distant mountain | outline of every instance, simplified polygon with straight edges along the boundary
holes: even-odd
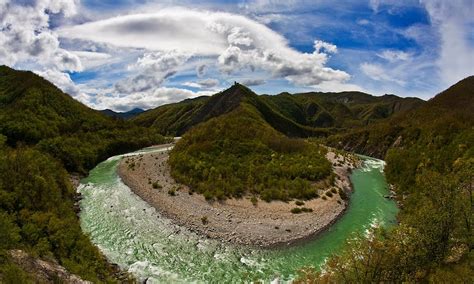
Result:
[[[110,109],[99,110],[102,112],[102,113],[110,117],[125,119],[129,119],[138,115],[144,112],[144,110],[139,108],[135,108],[131,110],[126,112],[117,112]]]
[[[416,98],[402,98],[392,95],[377,97],[368,94],[357,92],[327,93],[308,93],[296,94],[282,93],[274,96],[266,95],[258,96],[241,85],[235,84],[244,88],[232,87],[210,97],[201,97],[159,107],[136,116],[131,120],[140,125],[155,128],[161,133],[172,135],[181,135],[194,126],[209,119],[226,113],[234,109],[243,98],[247,97],[263,116],[266,121],[276,129],[286,135],[296,137],[319,136],[325,136],[347,128],[363,126],[389,117],[396,114],[420,107],[425,102]]]

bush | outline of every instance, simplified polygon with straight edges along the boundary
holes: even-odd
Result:
[[[348,197],[344,190],[340,189],[339,190],[338,192],[342,200],[347,200],[348,198]]]
[[[171,196],[175,196],[176,194],[176,190],[173,188],[168,190],[168,194]]]
[[[297,207],[291,209],[291,213],[295,214],[299,214],[303,212],[301,208]]]
[[[301,206],[305,204],[303,201],[298,200],[294,203],[296,204],[294,205]]]
[[[330,197],[334,196],[333,195],[331,191],[327,191],[325,194],[326,196]]]
[[[157,181],[155,182],[153,182],[152,187],[155,189],[161,189],[162,187]]]
[[[208,224],[208,220],[207,216],[202,216],[201,219],[202,224],[204,225]]]
[[[257,206],[258,202],[258,199],[254,196],[252,196],[250,200],[254,206]]]

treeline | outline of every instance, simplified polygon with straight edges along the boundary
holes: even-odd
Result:
[[[348,242],[344,252],[329,259],[323,273],[306,269],[298,282],[305,283],[328,283],[347,282],[352,283],[408,282],[461,283],[472,283],[474,276],[472,268],[474,241],[473,235],[474,207],[473,199],[474,179],[474,117],[472,111],[474,107],[474,76],[466,79],[429,101],[426,105],[399,122],[378,127],[376,131],[384,132],[383,127],[390,127],[385,132],[398,128],[396,143],[390,147],[385,157],[387,164],[385,171],[388,182],[395,185],[398,200],[401,205],[401,210],[398,217],[400,225],[389,231],[377,228],[368,236],[360,236]]]
[[[277,132],[261,118],[259,114],[253,106],[243,103],[240,107],[230,113],[223,115],[200,124],[185,134],[172,151],[170,157],[170,163],[173,177],[179,182],[190,186],[192,190],[202,194],[208,199],[225,199],[231,197],[241,197],[247,194],[255,196],[267,201],[275,200],[306,199],[317,197],[318,188],[312,184],[318,181],[328,178],[331,174],[331,165],[325,158],[325,149],[314,144],[301,140],[291,139]]]

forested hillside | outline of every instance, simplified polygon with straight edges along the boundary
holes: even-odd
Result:
[[[343,92],[341,93],[309,93],[295,94],[283,93],[273,96],[266,95],[253,97],[253,104],[262,115],[265,120],[277,130],[289,136],[296,137],[325,136],[345,130],[349,128],[364,126],[388,118],[395,114],[401,114],[409,110],[417,108],[423,104],[422,100],[415,98],[402,98],[391,95],[376,97],[361,92]],[[232,111],[237,105],[229,99],[228,92],[222,92],[210,97],[200,97],[173,104],[162,106],[139,115],[131,120],[140,125],[157,129],[160,133],[179,136],[183,134],[192,127],[213,117]]]
[[[24,146],[34,146],[38,149],[49,154],[63,162],[66,169],[71,172],[84,173],[100,161],[114,154],[126,152],[159,142],[163,141],[163,138],[156,130],[137,126],[129,122],[113,119],[76,101],[46,80],[31,72],[25,71],[17,71],[4,66],[0,66],[0,131],[7,139],[6,143],[11,147]]]
[[[193,128],[183,136],[171,153],[170,160],[172,174],[177,181],[189,185],[194,190],[202,194],[208,199],[224,199],[230,197],[239,197],[250,194],[268,201],[275,199],[287,201],[294,198],[301,199],[309,199],[317,197],[318,187],[313,184],[326,178],[330,184],[331,170],[331,165],[324,157],[325,149],[317,145],[301,140],[289,138],[274,129],[265,119],[265,114],[260,111],[257,95],[242,85],[236,84],[227,90],[211,98],[222,106],[218,109],[233,109],[228,112],[200,124]],[[213,115],[213,109],[206,112]]]
[[[20,249],[35,257],[59,263],[69,271],[93,282],[114,282],[113,271],[99,251],[82,231],[74,207],[76,194],[70,180],[68,172],[84,174],[100,161],[112,155],[137,149],[154,144],[162,143],[166,140],[154,131],[110,118],[79,103],[44,79],[30,72],[18,71],[2,66],[0,70],[0,282],[19,283],[34,282],[35,277],[25,272],[22,267],[16,265],[10,260],[8,251],[12,249]]]
[[[409,112],[405,116],[395,117],[388,122],[356,131],[345,136],[331,137],[332,142],[341,139],[341,145],[369,154],[378,147],[379,157],[385,154],[387,180],[395,186],[395,190],[402,209],[399,215],[400,225],[390,232],[376,230],[374,237],[367,239],[363,237],[356,241],[351,241],[344,253],[332,258],[328,263],[328,273],[324,275],[309,273],[301,280],[340,282],[391,282],[420,281],[462,283],[472,282],[474,278],[472,267],[474,242],[473,235],[474,207],[473,199],[474,177],[474,98],[474,77],[468,77],[436,96],[419,109]]]

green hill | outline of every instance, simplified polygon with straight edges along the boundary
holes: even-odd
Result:
[[[35,257],[55,262],[63,266],[69,271],[95,283],[114,282],[114,271],[105,258],[82,231],[74,204],[77,199],[77,193],[71,183],[69,173],[74,172],[84,174],[100,161],[118,153],[127,152],[166,141],[155,131],[120,120],[115,120],[85,106],[62,92],[52,84],[31,72],[17,71],[0,65],[0,282],[11,283],[35,283],[35,275],[30,275],[18,266],[9,261],[8,251],[12,249],[20,249]]]
[[[51,83],[39,76],[29,71],[19,71],[0,65],[0,134],[6,137],[6,143],[12,147],[19,145],[34,146],[60,160],[68,171],[84,173],[100,161],[112,155],[138,149],[164,140],[163,138],[156,130],[137,126],[135,124],[110,118],[98,111],[91,109],[64,93]]]
[[[326,136],[339,132],[348,128],[364,126],[387,118],[395,114],[418,108],[425,102],[416,98],[402,98],[391,95],[376,97],[361,92],[343,92],[341,93],[311,93],[295,94],[283,93],[273,96],[265,95],[252,97],[252,103],[259,111],[267,122],[280,132],[292,137]],[[153,127],[163,134],[180,136],[192,127],[199,123],[233,110],[238,105],[234,103],[239,99],[237,93],[235,100],[231,99],[234,95],[228,90],[209,97],[202,97],[191,99],[178,103],[162,106],[139,115],[131,120],[139,125]]]
[[[474,177],[474,75],[459,82],[433,98],[418,109],[409,111],[403,115],[397,115],[384,122],[374,124],[347,134],[331,137],[327,140],[334,145],[370,155],[376,154],[386,160],[387,164],[385,171],[388,182],[394,186],[401,209],[398,219],[400,223],[394,230],[388,233],[382,230],[375,231],[373,238],[362,238],[357,241],[352,240],[343,253],[330,259],[326,268],[327,275],[314,275],[307,277],[316,282],[407,282],[451,282],[456,283],[471,282],[474,276],[472,268],[474,242],[473,235],[474,213],[473,193]],[[373,262],[367,260],[378,260]]]
[[[393,147],[403,148],[417,142],[421,139],[430,140],[424,135],[436,135],[444,130],[446,134],[451,134],[450,131],[456,131],[456,129],[469,129],[470,125],[474,119],[474,115],[472,109],[474,109],[473,95],[474,91],[474,75],[459,82],[436,96],[419,107],[402,113],[396,114],[387,120],[372,124],[366,127],[357,128],[345,133],[333,136],[328,139],[329,144],[343,149],[376,157],[383,159],[388,150]],[[443,135],[447,140],[452,138],[447,135]]]
[[[197,125],[185,134],[172,151],[170,157],[170,163],[173,177],[179,182],[189,185],[191,189],[203,194],[208,199],[224,199],[230,197],[241,197],[246,194],[257,196],[268,201],[275,199],[283,200],[298,199],[308,199],[316,197],[318,188],[313,183],[326,179],[330,182],[331,172],[331,164],[324,158],[325,150],[319,146],[300,140],[288,138],[273,127],[266,121],[269,109],[259,101],[258,96],[242,85],[236,84],[229,89],[210,98],[218,108],[211,108],[209,104],[201,109],[207,109],[206,113],[214,117]]]

